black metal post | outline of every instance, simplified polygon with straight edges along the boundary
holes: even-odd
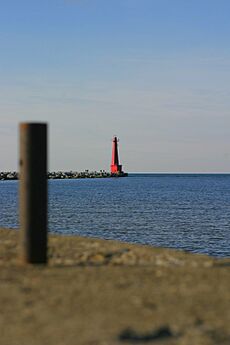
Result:
[[[43,264],[47,262],[47,124],[43,123],[20,123],[20,162],[19,160],[20,169],[19,206],[20,210],[20,223],[21,249],[20,258],[23,263]]]

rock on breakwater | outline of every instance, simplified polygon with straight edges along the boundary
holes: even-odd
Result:
[[[0,180],[16,180],[18,179],[18,175],[20,175],[16,172],[0,172]]]

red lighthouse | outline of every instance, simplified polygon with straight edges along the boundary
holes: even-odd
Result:
[[[118,140],[116,136],[114,136],[112,143],[112,153],[111,170],[111,174],[120,175],[122,175],[123,174],[122,169],[122,165],[119,164],[118,146]]]

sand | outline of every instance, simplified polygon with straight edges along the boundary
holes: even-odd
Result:
[[[0,345],[109,345],[135,344],[186,345],[230,345],[230,259],[216,259],[202,255],[197,255],[180,251],[102,240],[77,237],[49,236],[49,262],[48,266],[38,265],[21,266],[18,262],[18,231],[1,229],[0,236]]]

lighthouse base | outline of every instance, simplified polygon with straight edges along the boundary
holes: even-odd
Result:
[[[111,174],[118,174],[123,173],[122,170],[122,165],[114,164],[112,164],[111,167]]]
[[[122,172],[120,173],[111,173],[110,176],[113,177],[117,177],[115,178],[122,177],[127,177],[128,175],[128,173]]]

